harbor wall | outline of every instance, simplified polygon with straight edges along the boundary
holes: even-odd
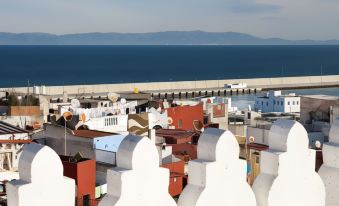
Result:
[[[188,81],[166,82],[131,83],[111,84],[82,85],[56,86],[46,86],[46,95],[61,95],[64,91],[70,94],[88,94],[95,93],[118,92],[133,92],[136,87],[141,92],[175,91],[192,90],[205,90],[217,88],[223,88],[225,84],[246,83],[249,88],[276,88],[293,87],[304,86],[339,85],[339,75],[330,75],[326,76],[313,76],[291,77],[267,78],[239,79],[208,80]],[[27,87],[15,87],[13,88],[1,88],[0,91],[13,91],[27,93]],[[32,92],[34,88],[30,88],[30,92]]]

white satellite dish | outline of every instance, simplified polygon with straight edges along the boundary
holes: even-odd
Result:
[[[121,104],[126,104],[127,102],[127,100],[123,98],[120,100]]]
[[[250,136],[249,139],[249,143],[253,143],[255,140],[256,139],[252,136]]]
[[[118,98],[121,96],[119,94],[115,93],[109,93],[108,95],[108,99],[114,103],[118,101]]]
[[[80,101],[77,99],[72,99],[71,102],[71,106],[74,108],[79,108],[80,106]]]
[[[315,147],[318,149],[320,149],[322,145],[322,144],[318,139],[315,143]]]

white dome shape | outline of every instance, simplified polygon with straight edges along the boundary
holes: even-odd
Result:
[[[152,206],[176,206],[175,202],[168,192],[169,182],[169,170],[164,168],[159,168],[159,155],[155,146],[149,138],[131,135],[127,135],[122,142],[119,147],[117,154],[117,167],[107,171],[107,180],[108,190],[106,195],[100,202],[99,206],[135,206],[139,205]]]
[[[217,129],[207,128],[200,137],[198,145],[198,159],[189,162],[189,182],[180,197],[178,203],[179,206],[248,206],[255,206],[256,202],[254,194],[252,190],[246,181],[246,161],[239,159],[239,145],[234,135],[230,132]]]
[[[320,175],[325,185],[326,191],[326,206],[335,206],[339,205],[339,116],[334,122],[331,127],[329,137],[329,143],[324,143],[323,148],[323,157],[324,163],[321,167],[319,171],[319,175]]]
[[[12,181],[7,185],[8,206],[47,206],[45,205],[54,206],[61,206],[59,205],[72,206],[75,204],[75,184],[74,180],[63,176],[63,166],[59,157],[52,149],[46,146],[33,143],[25,146],[19,161],[19,171],[20,179]]]
[[[261,160],[260,165],[261,173],[254,182],[253,189],[256,195],[257,203],[258,206],[299,206],[303,205],[312,206],[325,206],[325,190],[324,185],[320,177],[315,171],[315,151],[308,148],[308,139],[307,132],[300,123],[290,120],[278,120],[273,125],[269,134],[269,150],[261,152]]]

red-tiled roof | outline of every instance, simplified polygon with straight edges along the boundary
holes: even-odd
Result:
[[[95,130],[73,130],[73,132],[74,136],[86,138],[94,138],[108,136],[115,135],[115,133],[104,132]]]

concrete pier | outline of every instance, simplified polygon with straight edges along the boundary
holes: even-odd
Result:
[[[136,87],[141,92],[150,93],[154,96],[166,96],[190,96],[188,97],[206,95],[230,94],[253,93],[263,90],[278,89],[295,89],[310,88],[333,87],[339,86],[339,75],[329,75],[327,76],[314,76],[292,77],[266,78],[240,79],[210,80],[189,81],[167,82],[132,83],[114,84],[81,85],[55,86],[46,86],[46,95],[55,96],[61,96],[65,91],[70,96],[83,96],[105,94],[109,92],[133,92]],[[234,84],[237,83],[247,83],[247,89],[228,89],[224,88],[224,84]],[[0,88],[0,91],[14,91],[18,93],[27,93],[27,87],[17,87],[15,88]],[[31,93],[33,93],[33,87],[29,88]]]

